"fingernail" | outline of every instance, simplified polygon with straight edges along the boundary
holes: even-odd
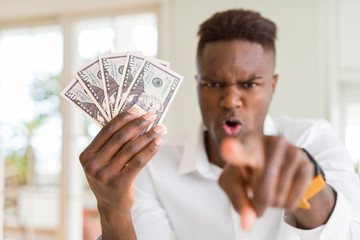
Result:
[[[164,132],[164,128],[162,126],[158,125],[154,127],[153,130],[155,133],[159,134],[163,132]]]
[[[146,121],[150,121],[154,120],[155,116],[150,112],[147,113],[142,116]]]
[[[159,137],[155,139],[154,142],[155,144],[159,146],[160,145],[163,143],[163,139],[160,137]]]
[[[139,111],[137,108],[134,107],[129,109],[128,108],[127,112],[134,115],[140,112]]]

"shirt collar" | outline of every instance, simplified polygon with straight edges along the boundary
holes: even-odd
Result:
[[[178,170],[178,174],[182,175],[197,170],[203,175],[207,175],[212,178],[214,174],[218,174],[219,172],[216,168],[216,166],[213,167],[211,166],[206,153],[204,141],[204,127],[202,123],[200,123],[189,136],[184,146],[183,153],[180,160],[180,164]],[[272,118],[267,115],[264,122],[264,135],[278,135],[278,131],[274,122]]]
[[[197,169],[197,165],[198,159],[204,159],[204,157],[207,161],[207,155],[205,151],[204,139],[203,134],[204,133],[203,124],[201,123],[194,129],[185,143],[183,153],[181,157],[178,172],[180,175],[188,173],[193,171]]]

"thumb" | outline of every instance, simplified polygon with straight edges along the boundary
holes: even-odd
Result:
[[[226,138],[221,142],[220,149],[220,153],[223,159],[230,164],[238,167],[242,167],[261,168],[263,165],[263,146],[262,139],[256,134],[248,134],[243,138],[241,142],[235,138]]]

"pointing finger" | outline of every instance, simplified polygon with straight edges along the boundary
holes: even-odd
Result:
[[[241,228],[246,231],[250,230],[257,218],[257,216],[255,210],[248,204],[244,204],[241,209],[240,211],[241,221]]]
[[[245,137],[242,142],[235,138],[225,138],[221,143],[220,147],[220,151],[221,155],[225,161],[232,165],[239,167],[243,167],[260,168],[263,166],[263,147],[261,138],[252,134]]]
[[[246,231],[250,229],[253,225],[257,217],[256,213],[250,202],[247,192],[247,180],[243,178],[242,174],[238,171],[240,170],[230,165],[226,165],[222,174],[220,175],[219,182],[220,187],[226,192],[234,207],[236,211],[240,214],[241,218],[241,228]],[[232,181],[235,177],[238,181]]]

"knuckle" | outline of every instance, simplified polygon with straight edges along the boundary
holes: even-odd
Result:
[[[125,119],[131,116],[133,116],[127,111],[123,111],[116,116],[120,119]]]
[[[109,135],[112,135],[116,130],[114,126],[112,125],[114,124],[107,124],[103,127],[102,131]]]
[[[156,154],[158,150],[158,146],[157,146],[154,144],[150,144],[150,146],[148,148],[148,152],[152,155]]]
[[[109,174],[108,168],[106,168],[102,170],[98,173],[97,172],[96,178],[101,181],[104,182],[106,182],[108,178]]]
[[[137,149],[136,145],[134,143],[130,142],[126,144],[125,149],[126,152],[135,152]]]
[[[288,151],[289,156],[289,160],[290,160],[295,163],[298,163],[300,161],[301,157],[301,153],[300,151],[302,150],[300,150],[295,147],[291,148]]]
[[[285,197],[281,195],[279,196],[275,199],[274,206],[277,207],[283,207],[285,204]]]
[[[279,166],[273,165],[271,165],[267,167],[264,172],[263,178],[264,180],[268,180],[275,177],[279,174],[279,170],[280,172]]]
[[[144,135],[149,141],[155,138],[156,136],[156,135],[153,131],[149,131],[144,134]]]
[[[79,155],[79,158],[80,162],[83,166],[84,164],[85,163],[87,158],[88,158],[88,156],[85,150]]]
[[[314,172],[314,167],[312,163],[310,162],[305,161],[301,166],[301,168],[300,169],[302,174],[305,174]]]
[[[111,183],[112,186],[118,189],[123,189],[124,185],[125,185],[125,181],[123,177],[119,178],[115,178],[117,179],[113,181]]]
[[[89,163],[87,164],[83,167],[85,172],[89,175],[92,176],[94,176],[96,174],[97,166],[93,163]]]
[[[115,137],[116,141],[121,142],[125,142],[126,138],[126,134],[125,134],[121,131],[119,131],[119,132],[115,134]]]
[[[147,160],[145,157],[141,156],[136,156],[132,161],[135,168],[141,168],[146,164]]]
[[[134,123],[137,127],[141,127],[143,125],[144,121],[140,118],[137,118],[133,121]]]

